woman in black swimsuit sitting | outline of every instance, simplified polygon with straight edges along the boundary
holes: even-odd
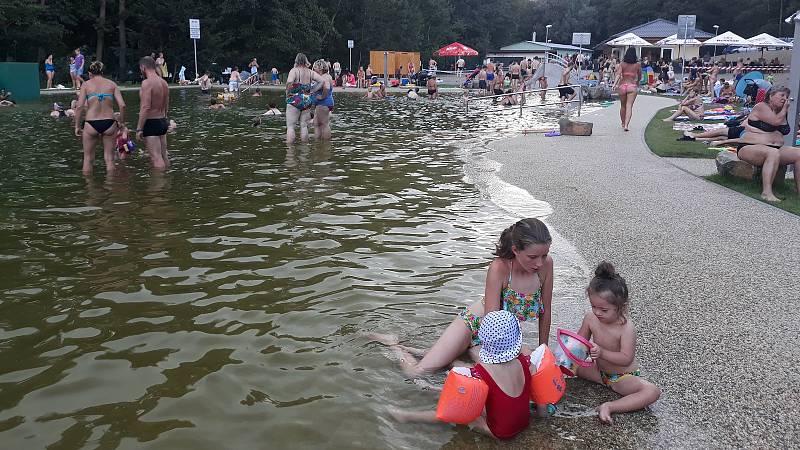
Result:
[[[87,81],[82,83],[75,111],[75,136],[82,136],[82,141],[84,154],[83,165],[83,174],[91,174],[94,158],[94,148],[98,139],[102,140],[104,151],[104,157],[107,173],[112,173],[114,170],[116,134],[118,130],[117,122],[114,118],[114,101],[119,106],[119,123],[124,124],[125,103],[116,83],[103,77],[103,63],[99,61],[93,61],[89,67],[89,72],[93,76]],[[81,120],[85,108],[86,112],[86,121],[81,130]]]
[[[789,98],[790,90],[785,87],[773,87],[768,92],[764,101],[756,105],[745,122],[745,135],[737,143],[737,154],[740,159],[757,166],[762,166],[762,199],[771,202],[781,201],[773,194],[772,185],[779,165],[795,164],[795,184],[798,195],[800,195],[800,177],[796,172],[800,166],[800,148],[784,145],[785,136],[790,135],[790,129],[787,118],[790,104]]]

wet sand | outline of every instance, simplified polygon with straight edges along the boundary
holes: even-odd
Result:
[[[641,95],[636,101],[631,131],[626,133],[619,126],[619,104],[582,118],[594,122],[594,136],[545,138],[541,135],[519,136],[494,143],[488,157],[503,164],[499,176],[553,206],[554,212],[547,221],[576,246],[590,266],[605,258],[613,262],[628,281],[632,293],[631,317],[638,331],[638,357],[644,376],[664,389],[661,399],[648,411],[617,415],[613,427],[602,426],[590,413],[591,408],[615,395],[602,386],[571,380],[557,416],[535,424],[507,448],[795,448],[800,434],[800,376],[794,365],[800,354],[795,342],[798,336],[800,253],[800,218],[699,178],[650,153],[642,138],[645,126],[657,110],[675,103],[669,99]],[[475,439],[459,434],[447,448],[467,447]],[[554,323],[558,324],[558,311],[554,311]],[[493,443],[480,439],[481,447]]]

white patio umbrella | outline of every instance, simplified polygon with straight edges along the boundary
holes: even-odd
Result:
[[[766,33],[763,33],[758,35],[751,38],[747,39],[749,45],[759,47],[781,47],[785,48],[789,47],[793,47],[793,44],[779,39]]]
[[[620,46],[631,46],[636,47],[651,46],[651,44],[645,40],[638,36],[633,33],[628,33],[611,40],[606,43],[607,45],[615,47]]]
[[[687,46],[700,46],[705,44],[694,38],[690,39],[678,39],[676,33],[657,42],[656,41],[656,45],[663,46],[676,46],[680,45]]]
[[[752,44],[746,39],[730,31],[728,31],[713,38],[709,39],[702,44],[705,45],[713,45],[726,46],[730,45],[739,46],[751,46]]]

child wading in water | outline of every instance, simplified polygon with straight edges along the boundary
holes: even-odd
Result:
[[[500,310],[488,313],[482,320],[479,336],[483,343],[479,353],[480,363],[473,368],[457,367],[451,369],[462,375],[479,378],[485,382],[489,388],[484,410],[480,416],[468,425],[471,427],[498,439],[511,439],[527,427],[530,420],[530,390],[531,378],[530,359],[520,353],[522,345],[522,336],[518,321],[510,312]],[[437,422],[436,411],[406,411],[393,409],[389,411],[396,420],[403,422]]]
[[[627,412],[642,409],[656,401],[660,396],[661,390],[653,384],[641,378],[638,365],[635,360],[636,336],[634,327],[627,318],[629,301],[629,294],[625,280],[617,273],[611,263],[601,262],[595,270],[595,275],[586,290],[593,310],[585,315],[578,334],[594,342],[589,353],[596,363],[589,367],[579,367],[578,376],[588,380],[603,384],[622,396],[622,398],[601,404],[597,409],[601,421],[612,425],[611,413]]]

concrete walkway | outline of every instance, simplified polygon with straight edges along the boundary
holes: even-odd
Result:
[[[700,178],[650,153],[642,138],[645,126],[657,110],[675,103],[668,99],[641,95],[636,101],[630,133],[620,129],[618,104],[583,118],[594,122],[594,136],[545,138],[534,134],[496,142],[488,157],[503,163],[499,176],[551,204],[555,212],[547,221],[578,248],[590,265],[606,259],[614,263],[631,287],[631,317],[638,331],[637,356],[645,376],[665,391],[651,413],[617,414],[614,428],[600,428],[593,417],[553,419],[561,431],[544,446],[648,448],[786,448],[797,447],[800,433],[800,376],[798,371],[800,326],[800,218]],[[605,390],[575,380],[570,385],[571,396]],[[523,440],[536,444],[536,435],[526,434]],[[554,311],[554,322],[558,324],[558,311]]]

